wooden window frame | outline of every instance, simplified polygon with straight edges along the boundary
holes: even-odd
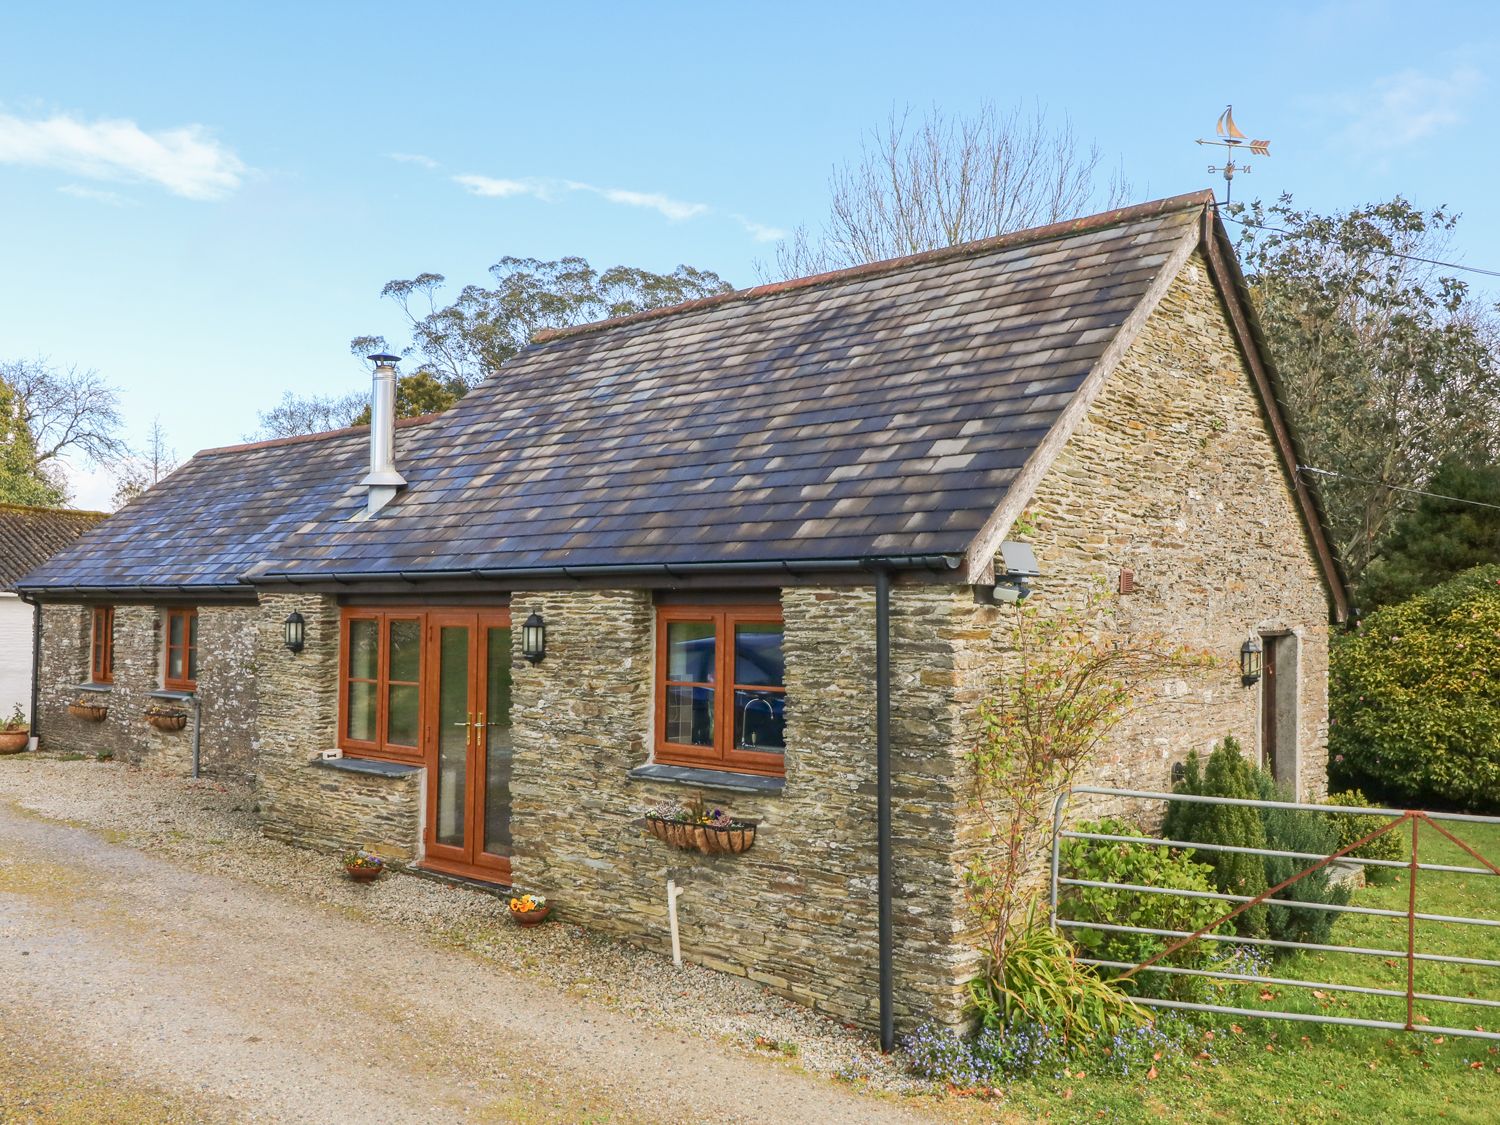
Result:
[[[163,643],[165,662],[163,673],[163,684],[166,689],[193,692],[197,688],[196,671],[197,645],[196,640],[197,607],[171,607],[166,610]],[[183,618],[183,643],[179,646],[172,644],[172,624],[176,618]],[[172,676],[174,652],[180,649],[182,654],[180,665],[184,674],[180,676]]]
[[[412,765],[425,764],[426,713],[424,704],[428,694],[426,636],[428,613],[408,607],[344,607],[341,612],[339,643],[338,712],[337,742],[340,748],[356,757]],[[389,646],[390,626],[392,621],[413,621],[418,627],[419,667],[417,681],[390,680],[389,672]],[[389,688],[393,685],[416,685],[418,722],[416,746],[389,743]],[[349,669],[351,622],[370,619],[377,623],[377,666],[375,679],[350,680]],[[350,682],[372,683],[375,689],[375,739],[359,740],[348,737]]]
[[[113,684],[113,645],[114,605],[93,606],[91,616],[91,663],[90,670],[91,682],[98,684]]]
[[[657,606],[657,654],[654,686],[656,715],[653,759],[659,763],[776,777],[785,775],[785,754],[741,749],[734,745],[734,698],[739,686],[733,681],[734,627],[740,623],[785,624],[780,604],[745,604],[674,604]],[[707,747],[670,742],[666,739],[668,648],[668,626],[675,622],[713,623],[715,630],[715,680],[693,685],[714,688],[714,745]],[[786,694],[785,684],[779,688],[756,685],[742,685],[748,690]],[[690,681],[669,681],[674,685],[688,685]]]

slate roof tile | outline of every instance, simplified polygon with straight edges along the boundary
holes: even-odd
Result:
[[[62,584],[224,583],[237,576],[388,574],[404,571],[842,558],[882,554],[962,554],[1176,249],[1196,234],[1206,199],[1201,193],[1072,224],[538,336],[537,341],[438,419],[400,431],[398,464],[409,486],[368,522],[350,520],[363,507],[364,432],[344,432],[293,445],[209,451],[32,578]]]

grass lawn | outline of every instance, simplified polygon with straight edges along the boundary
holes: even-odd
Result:
[[[1500,1041],[1193,1013],[1214,1035],[1202,1044],[1214,1058],[1161,1059],[1155,1077],[1092,1076],[1087,1071],[1017,1082],[993,1098],[975,1098],[958,1115],[975,1121],[1046,1118],[1052,1120],[1298,1122],[1436,1119],[1490,1124],[1500,1120]],[[1222,1002],[1236,1006],[1404,1021],[1406,1000],[1275,986],[1228,985]],[[1344,954],[1297,953],[1274,964],[1273,976],[1401,989],[1406,985],[1406,961]],[[1422,872],[1417,883],[1419,912],[1500,919],[1500,878]],[[1500,960],[1500,928],[1419,922],[1418,951]],[[1500,1000],[1500,969],[1417,963],[1416,991]],[[1333,928],[1332,943],[1394,950],[1405,948],[1407,920],[1343,915]],[[1418,1017],[1440,1026],[1500,1030],[1500,1009],[1419,1001]],[[1406,910],[1409,887],[1405,871],[1356,892],[1352,905]],[[1500,826],[1444,823],[1446,827],[1496,863],[1500,863]],[[1424,825],[1419,854],[1423,862],[1478,865]]]

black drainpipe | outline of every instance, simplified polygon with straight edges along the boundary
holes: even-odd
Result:
[[[21,592],[20,599],[33,607],[32,665],[30,691],[30,736],[39,743],[40,730],[39,725],[40,672],[41,668],[41,604],[39,599]]]
[[[882,1051],[889,1054],[895,1046],[893,1000],[893,941],[892,922],[893,902],[890,715],[890,569],[882,566],[875,570],[876,614],[877,831],[878,879],[879,991],[880,1034]]]

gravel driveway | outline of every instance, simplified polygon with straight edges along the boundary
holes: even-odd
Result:
[[[226,821],[192,827],[226,834],[207,841],[143,820],[148,797],[175,809],[183,792],[212,807],[211,790],[94,763],[29,760],[0,763],[0,1017],[13,1027],[33,1023],[77,1051],[81,1067],[106,1064],[118,1082],[188,1100],[193,1119],[331,1122],[546,1121],[912,1121],[926,1118],[917,1102],[867,1094],[720,1041],[675,1030],[600,996],[616,983],[587,975],[580,988],[563,987],[545,971],[555,947],[565,976],[575,974],[579,933],[557,925],[529,934],[503,927],[494,899],[395,875],[370,888],[338,887],[312,896],[261,885],[238,872],[282,856],[289,880],[312,859],[326,872],[330,861],[246,837],[248,819],[227,817],[235,797],[216,790]],[[415,926],[383,923],[350,896],[368,889],[403,902],[470,900],[496,942],[539,971],[518,971],[422,935]],[[750,1024],[778,1029],[813,1017],[784,1011],[782,1002],[734,993]],[[650,960],[642,972],[689,997],[715,974],[662,968],[656,956],[630,951],[620,957]],[[162,847],[145,850],[121,842],[164,831]],[[191,839],[200,855],[175,856],[167,841]],[[125,827],[108,829],[106,812],[126,820]]]

